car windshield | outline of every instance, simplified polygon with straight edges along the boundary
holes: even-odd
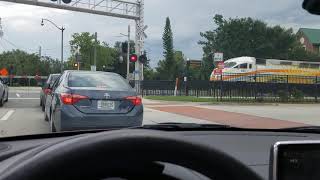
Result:
[[[226,62],[224,66],[226,68],[230,68],[234,67],[237,63],[235,62]]]
[[[302,8],[302,1],[286,0],[242,0],[200,0],[76,0],[39,0],[35,1],[21,0],[0,0],[0,79],[0,137],[73,131],[79,132],[100,129],[104,130],[156,126],[184,124],[181,128],[186,128],[187,123],[193,127],[209,127],[196,125],[213,125],[223,128],[232,127],[258,130],[313,126],[320,128],[320,33],[319,16],[313,15]]]

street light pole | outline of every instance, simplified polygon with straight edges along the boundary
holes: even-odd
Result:
[[[53,25],[58,29],[61,31],[61,74],[63,71],[63,53],[64,55],[63,51],[64,49],[63,45],[64,37],[64,31],[65,29],[62,25],[61,28],[59,27],[53,22],[51,20],[42,18],[41,25],[42,26],[44,26],[44,21],[45,21],[49,22]]]

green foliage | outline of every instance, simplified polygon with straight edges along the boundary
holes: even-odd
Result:
[[[157,78],[157,74],[153,69],[149,67],[145,67],[144,70],[144,80],[155,80]]]
[[[284,59],[301,60],[314,60],[319,57],[316,55],[305,51],[299,42],[297,42],[297,35],[293,33],[292,29],[286,29],[279,26],[267,26],[267,24],[261,21],[250,18],[233,18],[225,19],[220,15],[215,15],[213,19],[214,23],[218,26],[215,29],[200,33],[203,40],[198,43],[203,46],[204,56],[204,61],[208,64],[213,64],[212,53],[215,52],[224,52],[224,59],[242,56],[248,56],[264,58]],[[206,70],[206,73],[210,74],[209,70]],[[212,68],[212,65],[208,66]]]
[[[59,73],[60,71],[61,65],[61,61],[52,59],[52,58],[46,56],[41,58],[36,54],[30,54],[21,50],[13,50],[11,51],[6,51],[0,54],[0,68],[5,68],[9,69],[12,64],[13,68],[13,74],[16,75],[40,75],[44,76],[48,75],[52,73]]]
[[[147,96],[144,98],[154,100],[172,101],[176,101],[191,102],[213,102],[216,100],[213,98],[201,98],[190,96]]]
[[[173,34],[171,28],[170,20],[169,17],[167,17],[162,40],[163,38],[164,57],[165,59],[159,62],[158,65],[157,71],[159,72],[161,80],[162,79],[166,79],[171,80],[175,79],[177,73],[175,68],[178,66],[176,66],[175,55],[173,45]]]
[[[184,57],[183,53],[180,51],[174,51],[173,58],[173,60],[169,65],[168,61],[164,60],[160,60],[158,63],[158,67],[156,69],[158,73],[158,79],[165,80],[175,80],[175,78],[180,77],[182,77],[185,72]]]
[[[288,91],[284,90],[279,90],[277,93],[279,98],[281,102],[287,102],[289,99],[289,95]]]
[[[116,48],[111,48],[106,42],[102,42],[102,43],[99,41],[95,42],[94,38],[94,34],[90,34],[89,32],[85,32],[81,33],[75,33],[72,35],[72,39],[70,40],[71,50],[72,55],[69,59],[68,66],[69,64],[69,68],[72,67],[72,66],[75,61],[75,54],[78,48],[82,57],[82,61],[80,68],[84,70],[90,70],[90,66],[94,64],[94,48],[96,45],[97,55],[97,70],[103,70],[103,66],[113,69],[118,65],[119,58],[120,54]]]
[[[301,90],[295,89],[293,89],[291,93],[292,98],[295,98],[293,99],[298,101],[304,99],[304,94]]]

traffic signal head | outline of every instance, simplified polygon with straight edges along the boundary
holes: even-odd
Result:
[[[130,62],[135,62],[139,59],[138,58],[136,54],[131,54],[129,60],[130,58]]]
[[[141,54],[143,55],[140,55],[139,60],[142,64],[143,62],[143,64],[147,62],[147,56],[145,54]]]
[[[78,67],[78,63],[74,63],[73,65],[74,67]]]
[[[121,46],[122,50],[123,55],[124,54],[128,53],[128,43],[127,42],[123,42]]]

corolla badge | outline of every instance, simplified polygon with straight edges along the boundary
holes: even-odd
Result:
[[[105,93],[104,96],[106,99],[110,98],[111,96],[107,93]]]

